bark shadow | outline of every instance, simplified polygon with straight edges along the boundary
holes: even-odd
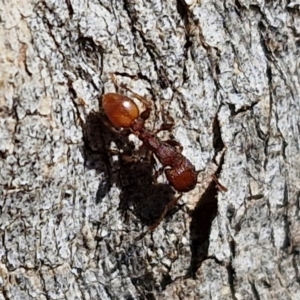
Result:
[[[208,259],[209,241],[212,223],[217,215],[218,209],[218,203],[217,196],[220,188],[215,180],[211,180],[211,181],[204,193],[201,196],[192,214],[192,220],[190,226],[191,250],[192,255],[189,269],[186,276],[195,278],[195,274],[200,267],[204,260]],[[222,166],[224,162],[224,152],[220,160],[219,165],[214,175],[217,179],[222,169]]]
[[[192,214],[192,220],[190,226],[191,251],[192,255],[188,275],[194,277],[198,269],[201,265],[204,260],[208,258],[209,239],[210,235],[212,222],[216,216],[218,207],[217,197],[218,189],[216,183],[212,180],[208,187],[199,200]]]

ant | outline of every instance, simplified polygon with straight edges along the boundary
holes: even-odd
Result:
[[[137,105],[130,97],[116,93],[112,93],[104,94],[102,98],[102,106],[106,115],[110,122],[115,128],[119,129],[123,128],[128,129],[142,141],[144,146],[154,154],[163,166],[166,177],[171,186],[180,193],[187,192],[195,188],[199,171],[196,171],[194,166],[174,145],[180,145],[179,143],[171,141],[161,141],[157,135],[158,131],[168,128],[164,123],[159,130],[152,132],[145,128],[145,121],[149,118],[151,110],[151,106],[145,98],[135,93],[122,83],[120,87],[132,93],[134,97],[142,102],[145,107],[144,111],[140,113]],[[161,222],[168,210],[172,208],[177,202],[180,197],[179,196],[168,203],[163,213],[157,222],[150,227],[151,232]],[[118,86],[115,78],[112,74],[112,80],[115,85]]]
[[[156,132],[153,133],[145,128],[145,122],[149,117],[151,111],[151,107],[147,100],[133,92],[124,85],[119,85],[123,88],[129,91],[145,105],[146,109],[141,113],[133,100],[126,96],[115,93],[109,93],[102,96],[102,106],[106,115],[113,126],[119,129],[122,128],[130,129],[143,143],[145,147],[149,149],[158,159],[165,169],[165,174],[169,182],[177,192],[187,192],[191,190],[196,186],[198,173],[190,161],[178,151],[171,141],[162,141],[157,137]]]

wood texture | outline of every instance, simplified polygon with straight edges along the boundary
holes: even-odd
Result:
[[[299,128],[300,102],[299,3],[280,1],[263,2],[175,0],[165,1],[128,0],[118,1],[75,0],[57,1],[1,1],[0,10],[0,229],[0,300],[19,299],[299,299],[299,251],[300,247],[299,184],[300,175]],[[137,239],[156,219],[174,194],[162,175],[154,185],[153,171],[157,167],[141,149],[139,141],[134,137],[119,133],[106,126],[98,101],[103,93],[116,92],[109,73],[114,73],[119,83],[123,83],[153,102],[153,110],[148,123],[149,128],[159,128],[167,114],[175,120],[175,126],[171,132],[160,132],[161,139],[175,139],[183,145],[183,152],[200,171],[198,188],[182,196],[178,205],[153,232]],[[212,180],[211,175],[216,172],[228,192],[222,192]]]

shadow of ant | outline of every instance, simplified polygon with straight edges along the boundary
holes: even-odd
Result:
[[[96,195],[96,204],[100,203],[104,197],[110,190],[114,184],[121,189],[119,208],[122,212],[124,216],[124,221],[126,223],[129,209],[141,222],[145,226],[150,226],[156,222],[162,214],[166,206],[174,197],[175,193],[169,184],[154,184],[155,179],[153,173],[154,160],[149,158],[140,156],[137,162],[127,158],[136,157],[135,145],[128,139],[129,131],[124,130],[118,131],[106,123],[106,116],[99,112],[93,112],[88,115],[84,129],[84,150],[85,166],[89,169],[95,169],[98,174],[102,174],[102,180],[100,181]],[[113,142],[117,151],[109,150]]]

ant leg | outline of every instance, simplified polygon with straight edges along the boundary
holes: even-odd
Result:
[[[135,239],[137,240],[135,241],[141,240],[147,234],[150,232],[153,232],[155,228],[159,225],[164,218],[168,211],[174,207],[175,206],[182,195],[181,193],[178,197],[172,199],[166,206],[163,212],[159,218],[153,225],[149,226],[147,230]]]
[[[145,121],[145,120],[149,118],[151,110],[150,106],[149,108],[148,106],[145,111],[143,111],[140,115],[141,119]]]
[[[114,85],[117,91],[119,90],[119,83],[118,85],[116,77],[113,73],[109,73],[109,74]]]
[[[166,215],[168,211],[174,207],[175,206],[182,195],[181,193],[178,197],[172,199],[166,206],[163,212],[159,218],[153,225],[149,226],[147,230],[137,237],[136,240],[137,241],[141,240],[147,233],[151,232],[159,225]]]
[[[170,131],[175,126],[175,122],[173,118],[169,114],[165,112],[164,106],[162,106],[163,123],[158,130],[155,131],[156,134],[160,132],[161,131],[166,131],[164,130]],[[167,118],[169,122],[166,121]]]
[[[161,124],[160,128],[155,131],[155,134],[159,133],[161,131],[167,131],[165,130],[170,131],[174,126],[174,124],[170,123],[164,123],[162,124]]]
[[[216,184],[221,191],[226,192],[228,191],[228,189],[220,183],[216,175],[214,173],[212,176],[213,182],[214,180]]]
[[[165,140],[167,141],[163,141],[173,147],[177,148],[181,154],[182,150],[183,152],[183,146],[180,144],[182,143],[180,143],[175,140]]]
[[[177,203],[180,198],[181,198],[182,194],[181,193],[178,197],[174,198],[170,201],[169,202],[166,206],[163,212],[160,217],[153,225],[149,226],[148,230],[146,231],[151,232],[161,223],[161,222],[164,218],[168,211],[172,209]]]
[[[208,179],[210,179],[209,183],[211,183],[211,179],[213,180],[219,189],[219,190],[223,192],[227,192],[228,190],[227,188],[220,183],[216,175],[214,174],[212,175],[206,176],[203,180],[199,181],[196,182],[199,184],[203,184],[203,182],[208,182]]]
[[[143,103],[147,108],[150,107],[151,107],[151,103],[144,97],[134,92],[129,88],[128,88],[126,84],[121,83],[120,86],[122,88],[123,88],[131,93],[132,93],[132,95]]]
[[[132,163],[130,164],[135,163],[136,163],[140,161],[140,158],[137,156],[130,155],[126,154],[121,154],[120,156],[121,158],[124,163],[129,163],[127,164]]]

